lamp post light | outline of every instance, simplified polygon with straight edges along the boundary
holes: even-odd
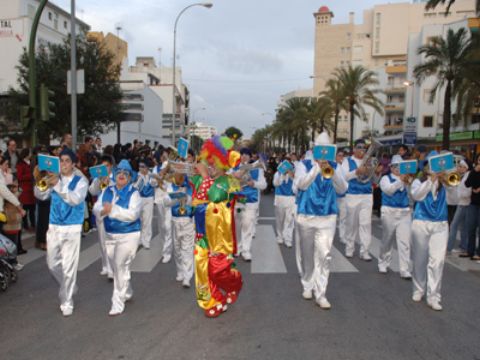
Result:
[[[413,81],[406,81],[403,83],[408,89],[408,87],[412,87],[411,92],[412,92],[411,101],[411,115],[409,116],[413,117],[414,107],[414,86],[415,82]]]
[[[208,8],[214,7],[212,3],[207,2],[205,3],[195,3],[190,5],[186,7],[177,15],[174,26],[173,50],[173,57],[172,80],[173,78],[172,85],[172,137],[171,141],[173,146],[175,146],[175,134],[176,112],[176,38],[177,28],[178,22],[182,14],[188,9],[195,6],[200,6],[210,9]]]

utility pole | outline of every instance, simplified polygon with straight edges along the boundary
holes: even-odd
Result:
[[[37,86],[36,65],[35,52],[36,36],[39,23],[41,15],[48,1],[49,0],[41,0],[33,21],[31,30],[30,35],[28,59],[29,63],[29,111],[31,114],[31,119],[30,124],[32,133],[31,136],[32,147],[37,144],[37,120],[38,116],[37,105]]]
[[[77,138],[77,75],[76,52],[76,30],[75,7],[75,0],[71,0],[71,122],[72,144],[72,150],[76,152]]]

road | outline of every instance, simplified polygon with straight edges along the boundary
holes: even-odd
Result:
[[[237,303],[218,319],[207,319],[196,305],[193,288],[184,290],[175,280],[174,263],[162,264],[160,252],[162,239],[156,236],[151,251],[140,250],[133,266],[132,283],[135,296],[123,315],[113,318],[108,315],[113,284],[98,274],[101,266],[95,232],[83,239],[78,279],[79,291],[75,298],[74,316],[63,318],[58,308],[57,287],[48,272],[43,252],[32,249],[20,260],[26,265],[17,283],[0,295],[2,359],[267,359],[417,359],[480,360],[480,314],[478,310],[480,295],[480,265],[450,257],[444,271],[442,312],[434,312],[424,303],[414,303],[411,299],[411,282],[401,279],[395,270],[383,276],[377,272],[376,260],[367,263],[355,257],[349,260],[343,256],[343,248],[337,238],[334,243],[334,257],[327,295],[332,305],[331,311],[322,310],[312,301],[303,300],[301,287],[296,267],[294,250],[278,246],[274,239],[273,196],[263,196],[251,264],[238,259],[238,267],[244,275],[244,287]],[[375,256],[381,234],[380,221],[373,217],[373,255]]]

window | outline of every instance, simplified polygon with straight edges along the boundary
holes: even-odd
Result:
[[[476,124],[480,123],[480,114],[478,113],[474,114],[472,114],[471,121],[472,124]]]
[[[68,25],[67,21],[64,21],[63,25],[64,23],[64,29],[67,29]]]
[[[424,116],[423,119],[423,127],[428,128],[434,127],[433,126],[433,116]]]
[[[375,37],[378,39],[380,36],[380,27],[376,27],[375,32]]]
[[[381,13],[376,13],[375,17],[376,19],[376,25],[379,26],[381,22]]]
[[[353,49],[353,54],[362,54],[363,50],[363,46],[354,46]]]
[[[48,12],[48,19],[51,21],[53,17],[52,18],[52,13],[50,12]]]
[[[379,53],[380,51],[380,43],[381,42],[377,41],[375,43],[375,53]]]

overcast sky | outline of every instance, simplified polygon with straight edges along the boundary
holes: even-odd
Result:
[[[230,125],[238,126],[247,136],[272,121],[280,95],[293,90],[311,88],[312,82],[314,43],[314,14],[321,5],[327,5],[335,14],[334,23],[348,22],[348,13],[353,10],[356,14],[356,23],[361,23],[363,10],[376,4],[402,1],[358,0],[327,0],[323,1],[305,0],[213,0],[214,8],[193,7],[183,14],[178,26],[177,41],[177,64],[182,67],[184,82],[189,86],[191,94],[191,108],[196,120],[216,126],[220,132]],[[77,15],[91,26],[93,31],[114,32],[117,25],[122,26],[121,37],[128,41],[130,66],[137,56],[153,56],[165,66],[172,66],[173,28],[176,16],[184,7],[196,2],[191,0],[77,0]],[[53,0],[67,10],[70,6],[70,0]]]

